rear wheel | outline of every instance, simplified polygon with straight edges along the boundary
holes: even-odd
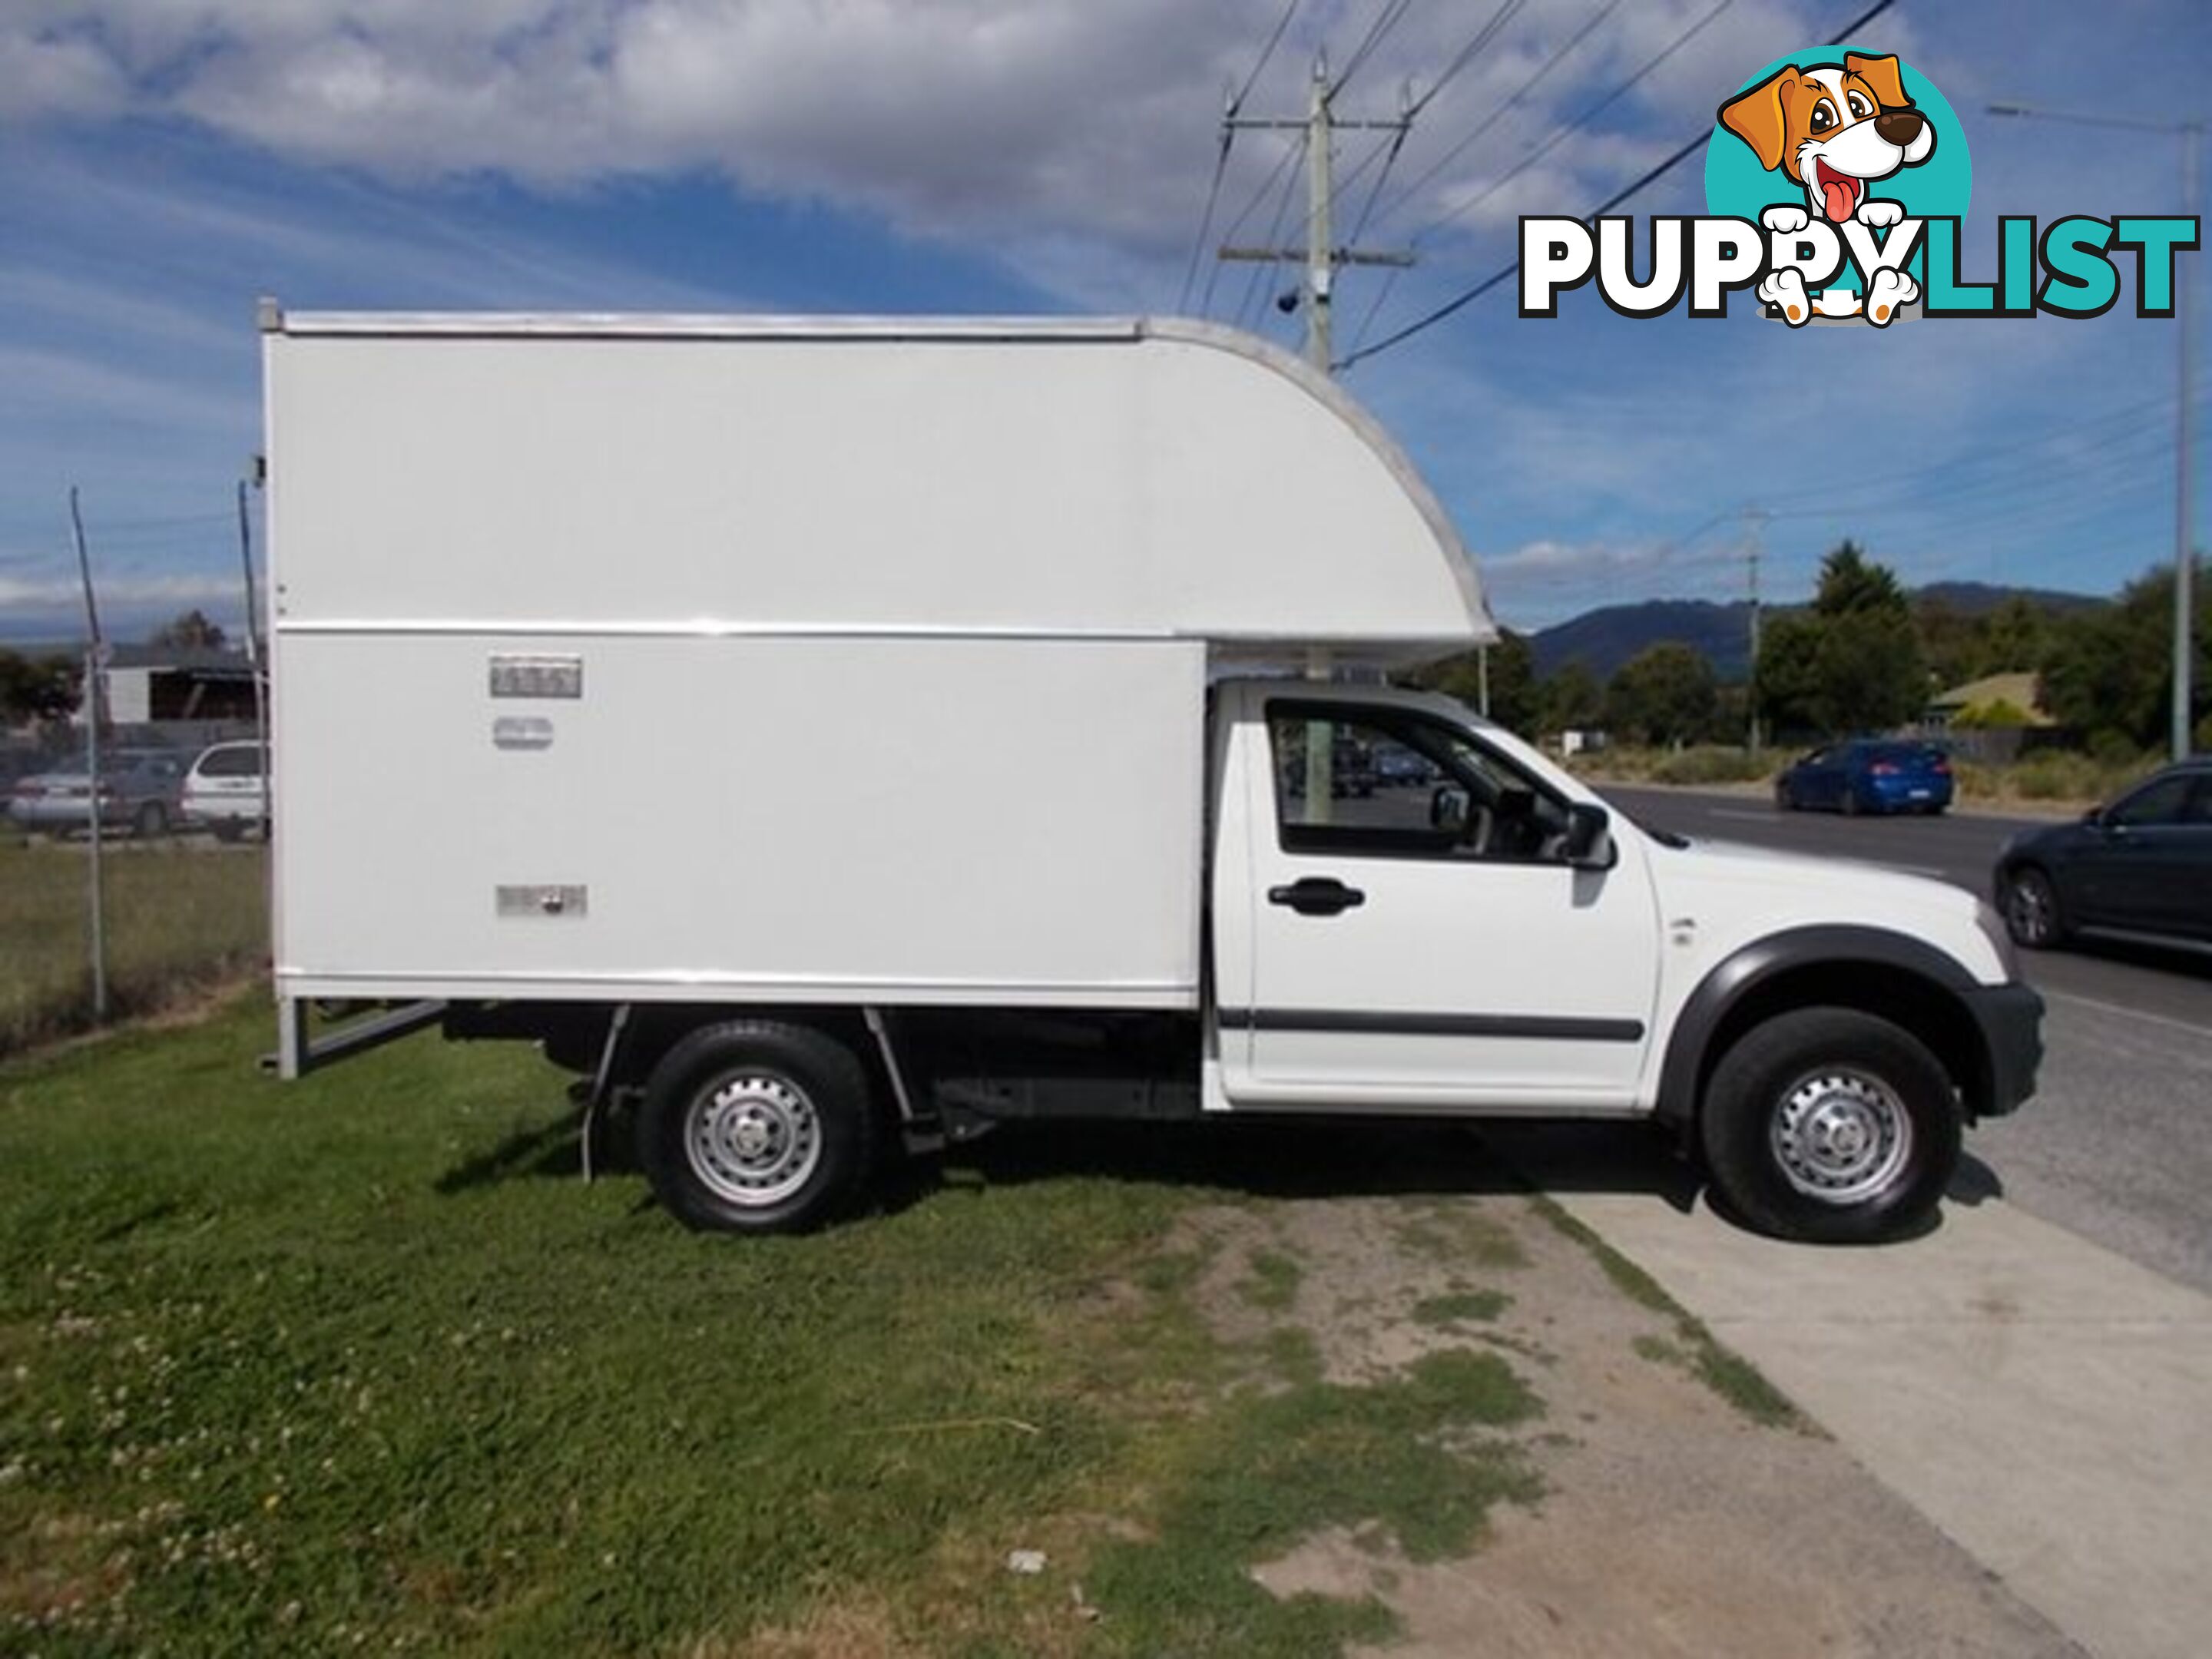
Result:
[[[164,834],[169,826],[167,809],[158,801],[147,801],[140,806],[134,816],[133,823],[136,835],[143,838],[152,838]]]
[[[1722,1198],[1751,1227],[1775,1237],[1821,1243],[1873,1242],[1909,1233],[1932,1215],[1957,1165],[1962,1133],[1961,1111],[1945,1070],[1917,1038],[1887,1021],[1848,1008],[1811,1008],[1779,1015],[1753,1029],[1722,1057],[1706,1091],[1699,1127],[1709,1173]]]
[[[2033,866],[2024,866],[2006,872],[2002,886],[1999,903],[2009,935],[2018,945],[2033,949],[2051,948],[2063,943],[2068,932],[2054,884],[2044,871]]]
[[[241,820],[218,817],[210,821],[210,830],[218,842],[234,842],[242,839],[246,826]]]
[[[638,1158],[663,1206],[695,1229],[745,1231],[801,1231],[833,1217],[855,1196],[874,1152],[874,1114],[866,1075],[854,1056],[838,1041],[812,1028],[769,1021],[733,1021],[696,1030],[672,1048],[648,1079],[637,1122]]]
[[[1847,816],[1857,816],[1863,809],[1855,786],[1846,783],[1842,791],[1840,798],[1840,811]]]
[[[1790,787],[1786,780],[1778,780],[1775,787],[1775,806],[1778,811],[1792,811],[1796,808],[1796,803]]]

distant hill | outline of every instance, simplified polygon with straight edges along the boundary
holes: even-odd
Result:
[[[1602,607],[1531,635],[1537,674],[1546,677],[1578,658],[1598,680],[1604,682],[1643,650],[1662,641],[1680,641],[1703,653],[1723,683],[1741,681],[1747,676],[1749,606],[1746,601],[1655,600],[1635,605]],[[2016,594],[2057,611],[2079,610],[2110,602],[2094,596],[2047,590],[2015,588],[1972,582],[1946,582],[1911,591],[1913,601],[1936,603],[1965,616],[1982,616]],[[1769,617],[1799,607],[1768,606]]]
[[[1537,674],[1547,677],[1577,659],[1602,684],[1645,648],[1663,641],[1680,641],[1701,652],[1713,665],[1717,677],[1725,682],[1745,678],[1748,652],[1749,605],[1746,602],[1726,604],[1692,600],[1661,600],[1601,608],[1533,635],[1531,641]]]

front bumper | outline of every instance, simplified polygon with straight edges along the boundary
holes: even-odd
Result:
[[[1974,988],[1964,999],[1978,1030],[1986,1060],[1985,1087],[1967,1103],[1973,1116],[1999,1116],[2011,1113],[2033,1096],[2044,1047],[2040,1030],[2045,1005],[2039,994],[2032,987],[2017,982]]]

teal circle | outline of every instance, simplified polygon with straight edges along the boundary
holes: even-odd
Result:
[[[1930,81],[1900,60],[1900,81],[1905,92],[1935,130],[1936,147],[1925,163],[1903,168],[1875,185],[1879,197],[1900,202],[1911,217],[1966,217],[1971,196],[1971,162],[1966,136],[1951,106]],[[1764,170],[1749,145],[1720,123],[1717,112],[1705,162],[1705,193],[1709,213],[1758,221],[1765,207],[1780,204],[1806,207],[1805,191],[1778,169]],[[1723,104],[1790,65],[1805,68],[1842,65],[1847,55],[1880,56],[1863,47],[1820,46],[1778,58],[1745,80]],[[1924,282],[1924,253],[1917,252],[1906,266]],[[1847,264],[1838,285],[1856,289],[1858,282]]]

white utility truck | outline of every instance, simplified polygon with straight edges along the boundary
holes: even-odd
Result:
[[[853,1200],[879,1146],[927,1149],[1012,1117],[1278,1115],[1656,1118],[1674,1126],[1740,1217],[1772,1233],[1826,1240],[1886,1237],[1925,1221],[1954,1171],[1964,1124],[2014,1109],[2032,1091],[2041,1013],[1990,909],[1957,888],[1877,871],[1687,843],[1636,827],[1514,735],[1382,675],[1493,637],[1474,568],[1451,524],[1391,440],[1333,383],[1256,339],[1191,322],[264,313],[272,586],[276,980],[284,1073],[434,1022],[451,1036],[528,1036],[577,1073],[586,1110],[633,1103],[639,1159],[665,1207],[692,1225],[758,1231],[808,1225]]]

